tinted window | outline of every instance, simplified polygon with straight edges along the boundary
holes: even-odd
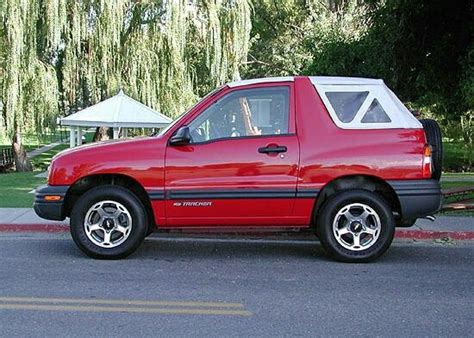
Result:
[[[326,95],[334,110],[337,116],[341,122],[348,123],[352,121],[363,103],[368,95],[368,90],[363,92],[326,92]]]
[[[202,112],[189,126],[193,143],[207,141],[221,138],[286,134],[288,133],[289,102],[289,87],[281,87],[261,88],[235,91],[225,96]]]
[[[389,123],[392,121],[391,120],[382,107],[377,99],[374,99],[364,116],[361,121],[363,123]]]

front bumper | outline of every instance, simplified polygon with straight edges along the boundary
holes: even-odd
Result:
[[[63,207],[64,202],[64,198],[69,187],[70,186],[57,186],[43,185],[36,188],[35,194],[34,209],[37,215],[42,218],[50,220],[58,220],[60,221],[65,219]],[[48,200],[48,196],[58,196],[53,200]]]
[[[437,180],[429,179],[422,180],[411,180],[389,181],[389,183],[397,194],[401,208],[401,215],[403,220],[411,220],[432,215],[441,209],[442,203],[442,195],[440,185]]]

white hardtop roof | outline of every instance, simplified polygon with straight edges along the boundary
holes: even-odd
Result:
[[[227,84],[230,88],[241,86],[253,84],[263,83],[276,82],[292,82],[294,81],[294,77],[290,76],[286,77],[274,77],[258,78],[254,79],[242,80],[231,82]]]
[[[383,80],[379,79],[366,78],[354,77],[341,77],[319,76],[311,76],[310,79],[313,84],[318,85],[382,85],[384,84]]]
[[[126,95],[121,90],[118,94],[110,98],[68,116],[60,119],[61,125],[72,126],[80,126],[99,127],[97,126],[112,127],[151,128],[159,128],[167,126],[172,120],[168,117],[154,110]]]
[[[312,83],[318,92],[328,111],[336,125],[343,129],[381,129],[404,128],[422,128],[421,124],[390,89],[384,84],[383,80],[375,79],[343,77],[309,77]],[[328,93],[340,96],[334,103],[340,105],[343,99],[344,93],[361,94],[365,95],[365,99],[355,112],[353,110],[354,115],[351,121],[341,121],[336,111],[335,107],[329,100]],[[382,122],[377,121],[367,122],[363,121],[365,115],[369,113],[373,104],[378,105],[383,112],[388,119]],[[345,109],[342,105],[339,109]]]
[[[383,85],[384,81],[380,79],[367,78],[355,77],[344,77],[322,76],[310,76],[308,77],[313,84],[330,85]],[[294,82],[294,76],[287,76],[285,77],[272,77],[251,79],[235,81],[227,84],[230,88],[241,86],[253,84],[275,82]]]

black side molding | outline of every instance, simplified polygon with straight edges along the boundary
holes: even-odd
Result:
[[[318,189],[310,189],[302,188],[304,189],[299,188],[297,191],[296,196],[298,198],[317,198],[317,197],[319,194],[320,190]]]
[[[153,200],[164,200],[165,198],[165,194],[164,190],[149,190],[147,191],[150,199]]]
[[[226,190],[208,189],[203,190],[197,189],[175,190],[168,190],[166,191],[153,189],[155,190],[148,190],[148,194],[151,200],[168,200],[191,199],[268,199],[279,198],[283,199],[300,198],[316,198],[319,193],[319,189],[249,189],[224,189]]]
[[[176,200],[174,199],[242,199],[265,198],[294,198],[297,191],[290,189],[273,189],[269,190],[265,189],[240,189],[218,190],[208,189],[210,190],[171,190],[166,192],[166,199]]]

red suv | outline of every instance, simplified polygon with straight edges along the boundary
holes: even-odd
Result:
[[[429,216],[438,211],[441,204],[439,180],[441,171],[442,147],[438,124],[431,120],[418,121],[382,80],[338,77],[281,77],[239,81],[227,84],[211,93],[156,136],[136,139],[107,142],[74,148],[57,155],[51,163],[48,184],[37,188],[34,207],[37,214],[45,219],[62,220],[69,216],[72,237],[80,249],[90,256],[98,258],[122,258],[135,251],[147,235],[156,230],[211,229],[238,231],[270,229],[276,231],[313,229],[327,252],[339,261],[366,262],[381,256],[391,244],[396,226],[412,226],[417,218]]]

